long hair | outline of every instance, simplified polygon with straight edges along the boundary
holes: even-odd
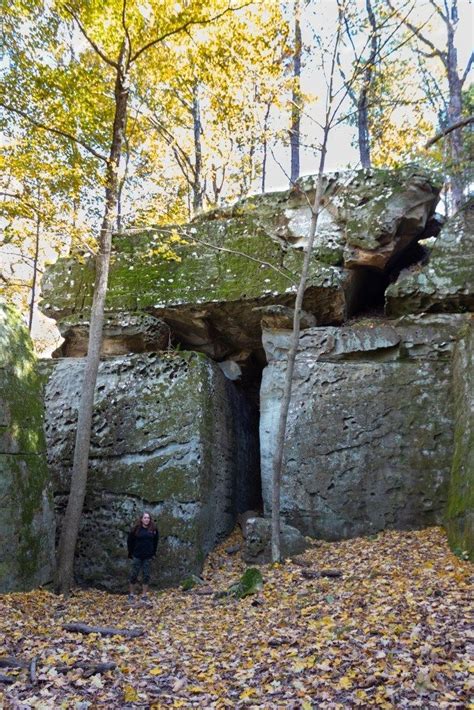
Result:
[[[137,519],[132,527],[132,532],[136,535],[142,526],[142,521],[143,515],[147,513],[150,517],[150,523],[147,529],[151,531],[151,532],[155,532],[156,530],[156,526],[152,517],[149,511],[145,510],[145,512],[144,510],[138,519],[137,517]]]

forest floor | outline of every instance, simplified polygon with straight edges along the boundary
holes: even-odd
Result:
[[[354,708],[469,708],[474,692],[472,656],[474,637],[472,629],[472,564],[460,560],[449,551],[443,531],[433,528],[418,532],[392,532],[335,543],[320,542],[292,562],[261,568],[265,584],[260,594],[240,599],[214,596],[214,592],[226,590],[246,570],[239,553],[232,555],[225,550],[241,541],[237,531],[208,558],[203,574],[205,584],[185,593],[178,588],[152,593],[149,606],[127,604],[127,597],[94,590],[77,590],[67,600],[42,590],[0,596],[0,658],[18,658],[24,667],[0,667],[0,706],[4,708],[180,708]],[[75,633],[62,628],[71,621],[97,626],[144,629],[144,635],[134,638]],[[116,667],[104,672],[97,664],[110,662]]]

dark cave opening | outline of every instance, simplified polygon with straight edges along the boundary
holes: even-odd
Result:
[[[349,316],[350,318],[373,317],[383,317],[385,313],[385,292],[389,285],[397,280],[401,272],[406,269],[416,269],[427,264],[429,257],[429,250],[418,242],[415,242],[389,262],[384,272],[368,267],[361,267],[357,268],[358,276],[352,300]]]
[[[265,354],[263,348],[252,353],[241,366],[241,376],[233,382],[228,381],[228,388],[230,397],[237,405],[239,424],[235,434],[236,474],[233,508],[236,516],[250,510],[263,512],[263,501],[260,462],[260,390],[263,370],[266,364]]]

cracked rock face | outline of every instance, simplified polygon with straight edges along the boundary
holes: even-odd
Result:
[[[301,334],[289,414],[282,481],[282,511],[285,521],[307,535],[332,539],[368,534],[387,528],[412,528],[441,522],[446,504],[453,450],[454,406],[451,396],[452,359],[455,343],[466,322],[466,316],[440,316],[389,321],[367,321],[340,328],[310,328]],[[289,338],[288,331],[264,331],[264,344],[269,363],[263,374],[260,424],[262,480],[265,514],[271,514],[271,472]]]
[[[396,282],[388,287],[386,294],[386,311],[389,316],[398,316],[409,313],[426,312],[465,312],[474,310],[474,270],[473,266],[474,244],[474,199],[471,199],[459,212],[448,220],[442,228],[438,236],[427,245],[429,256],[428,263],[421,268],[415,265],[401,272]]]
[[[55,530],[51,481],[46,464],[46,447],[43,429],[43,407],[41,382],[29,334],[20,316],[13,308],[0,304],[0,541],[0,592],[24,591],[52,581],[54,569],[54,546]]]
[[[187,348],[201,351],[216,359],[234,358],[235,353],[260,348],[261,328],[257,308],[274,305],[287,307],[293,304],[309,233],[315,188],[315,178],[302,178],[293,191],[253,196],[232,206],[201,215],[188,225],[171,228],[152,228],[139,233],[121,234],[114,237],[106,306],[107,314],[150,314],[169,325],[176,339]],[[340,324],[352,314],[361,285],[360,266],[384,271],[402,251],[421,235],[437,201],[439,189],[428,176],[409,169],[394,171],[366,170],[328,174],[324,179],[324,195],[303,306],[319,325]],[[61,259],[48,270],[42,284],[42,311],[59,322],[65,321],[62,330],[66,340],[60,354],[81,355],[88,332],[81,323],[88,321],[95,271],[90,260]],[[162,259],[160,248],[168,242],[175,256],[171,261]],[[106,348],[116,348],[117,340],[106,338]],[[107,349],[107,354],[118,354],[123,351]]]
[[[191,573],[200,573],[206,553],[233,528],[236,513],[255,505],[253,488],[258,464],[258,448],[255,415],[231,382],[226,379],[216,364],[195,353],[166,354],[152,353],[113,357],[100,363],[94,406],[88,486],[75,565],[75,575],[78,582],[121,592],[127,588],[128,568],[126,541],[129,528],[144,509],[149,510],[158,522],[160,542],[152,581],[160,586],[176,583]],[[67,358],[43,363],[49,375],[46,391],[46,430],[49,466],[54,477],[58,515],[61,520],[72,462],[77,407],[85,359]]]

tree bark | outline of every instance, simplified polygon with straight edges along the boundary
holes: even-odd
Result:
[[[267,105],[264,117],[263,132],[263,150],[262,165],[261,188],[261,192],[265,194],[266,184],[267,161],[268,157],[268,139],[267,134],[268,128],[269,118],[271,107],[271,101],[269,101]]]
[[[38,180],[37,187],[37,198],[36,221],[35,248],[33,262],[33,275],[31,291],[31,300],[29,310],[29,314],[28,329],[31,334],[34,315],[34,310],[36,294],[38,271],[39,251],[41,228],[41,215],[40,208],[41,188]]]
[[[292,98],[291,117],[290,140],[291,159],[290,174],[290,187],[297,180],[300,174],[300,122],[301,112],[300,108],[301,98],[301,67],[302,41],[300,7],[300,0],[294,0],[294,21],[295,41],[293,59],[293,81]]]
[[[69,623],[63,624],[63,628],[68,631],[86,634],[98,634],[106,636],[110,636],[119,635],[130,638],[133,638],[141,636],[146,632],[141,628],[127,629],[112,627],[101,627],[91,626],[78,622],[71,622]]]
[[[448,124],[453,124],[462,120],[462,82],[458,73],[458,67],[457,50],[454,43],[455,26],[458,21],[456,0],[451,2],[451,16],[447,23],[447,32],[448,38],[446,59],[445,63],[449,90],[448,119]],[[451,155],[451,193],[453,212],[459,208],[463,200],[463,177],[462,173],[463,151],[463,140],[461,131],[453,131],[448,138]]]
[[[193,92],[192,111],[194,144],[195,160],[194,169],[193,192],[193,210],[194,214],[202,210],[203,204],[202,169],[202,149],[201,136],[202,130],[199,98],[198,89],[198,83],[193,84]]]
[[[116,72],[115,89],[115,111],[110,154],[107,162],[104,215],[99,238],[99,249],[96,259],[96,273],[90,324],[88,352],[85,364],[81,397],[79,407],[71,483],[67,507],[62,526],[58,550],[58,565],[56,579],[56,590],[67,595],[73,584],[74,556],[86,490],[94,395],[100,358],[106,292],[108,280],[112,234],[116,213],[118,197],[118,172],[124,136],[129,94],[129,79],[126,63],[127,43],[124,39]]]

